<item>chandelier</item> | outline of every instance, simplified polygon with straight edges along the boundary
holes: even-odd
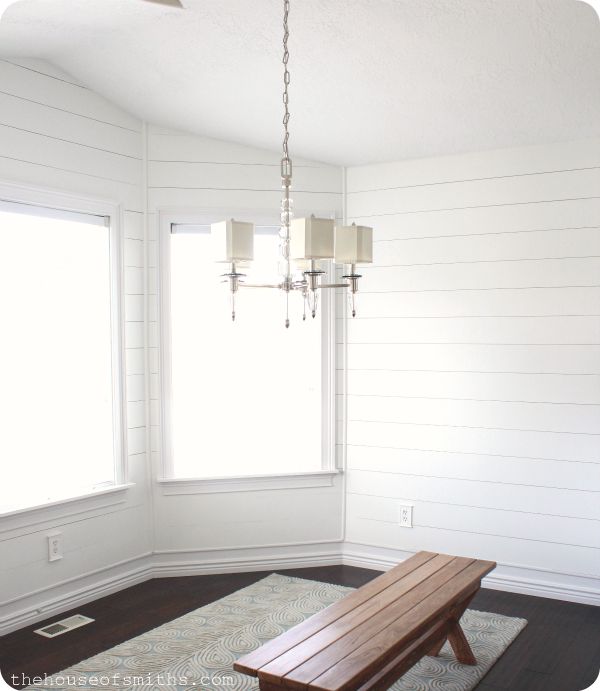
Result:
[[[274,284],[250,283],[245,281],[245,274],[238,272],[238,267],[254,259],[254,223],[232,220],[211,224],[211,230],[218,261],[229,263],[229,271],[222,276],[229,284],[231,299],[231,318],[235,320],[235,296],[239,289],[247,287],[279,289],[285,293],[285,327],[289,328],[289,296],[292,291],[300,292],[304,302],[303,320],[308,309],[314,318],[317,312],[319,290],[327,289],[348,288],[352,317],[356,315],[356,297],[360,276],[356,269],[357,264],[372,263],[372,228],[353,224],[349,226],[336,226],[334,220],[312,216],[308,218],[293,219],[291,192],[292,184],[292,161],[289,155],[289,122],[290,118],[288,89],[290,82],[288,41],[289,35],[288,23],[290,0],[283,0],[283,103],[284,107],[283,128],[283,152],[281,162],[281,180],[283,193],[281,204],[281,223],[279,233],[282,274],[279,282]],[[340,283],[325,283],[321,280],[326,275],[322,262],[331,260],[347,268]]]

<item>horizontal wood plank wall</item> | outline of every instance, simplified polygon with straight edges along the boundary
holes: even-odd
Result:
[[[347,542],[408,553],[422,549],[474,556],[532,572],[559,574],[554,581],[568,584],[569,578],[598,576],[600,569],[600,140],[350,168],[347,177],[349,219],[375,227],[375,263],[364,269],[358,316],[348,329],[348,479]],[[398,526],[398,505],[414,504],[414,529]]]
[[[142,123],[49,64],[31,60],[0,60],[0,180],[113,201],[123,205],[124,213],[125,332],[129,469],[130,479],[137,484],[128,491],[125,502],[109,510],[57,520],[43,520],[30,528],[0,534],[0,560],[2,575],[0,623],[13,615],[51,600],[55,594],[75,591],[83,584],[105,580],[112,566],[126,564],[151,550],[145,440],[146,432],[144,405],[144,239],[142,205]],[[51,564],[47,562],[46,531],[59,528],[63,533],[64,559]]]
[[[174,496],[164,496],[158,487],[154,501],[156,517],[156,550],[166,560],[196,562],[200,568],[207,560],[242,557],[243,552],[236,552],[235,548],[268,548],[274,545],[289,545],[294,549],[302,549],[302,545],[340,540],[342,531],[342,487],[339,478],[333,487]],[[280,157],[277,153],[150,126],[148,141],[148,174],[149,212],[154,217],[162,209],[198,210],[229,209],[232,216],[238,211],[271,211],[277,217],[281,199]],[[339,218],[342,208],[342,172],[339,168],[294,158],[294,209],[306,213],[335,213]],[[156,263],[159,256],[155,235],[150,242],[150,330],[152,418],[152,447],[155,472],[160,474],[159,434],[159,342]],[[155,218],[149,225],[156,234],[157,224]]]

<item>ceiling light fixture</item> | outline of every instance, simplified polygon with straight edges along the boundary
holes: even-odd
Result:
[[[254,253],[254,227],[252,223],[230,220],[212,224],[211,229],[217,252],[217,261],[228,262],[230,271],[222,276],[228,281],[231,295],[231,317],[235,321],[235,297],[240,287],[276,288],[284,291],[286,300],[285,326],[289,328],[289,296],[292,291],[299,291],[304,300],[303,320],[308,307],[314,319],[317,312],[319,290],[325,289],[348,288],[351,304],[352,317],[356,315],[355,298],[360,277],[356,270],[356,264],[372,263],[372,228],[353,224],[349,226],[335,226],[334,220],[316,217],[293,219],[291,193],[292,177],[292,161],[289,155],[289,122],[290,118],[288,89],[290,82],[288,41],[289,35],[288,23],[290,0],[284,0],[283,27],[283,101],[284,109],[283,126],[284,130],[281,175],[283,194],[281,205],[280,248],[283,269],[280,283],[274,284],[252,284],[244,281],[245,275],[238,272],[238,266],[253,259]],[[336,264],[348,265],[349,269],[342,277],[346,281],[341,283],[324,283],[320,281],[326,273],[320,262],[333,259]]]

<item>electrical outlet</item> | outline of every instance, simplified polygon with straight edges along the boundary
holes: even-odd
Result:
[[[401,527],[412,528],[413,526],[413,506],[407,505],[399,505],[398,522]]]
[[[62,532],[58,531],[55,531],[47,534],[48,546],[48,561],[51,562],[59,560],[63,558]]]

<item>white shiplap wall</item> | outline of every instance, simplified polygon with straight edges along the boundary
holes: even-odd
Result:
[[[364,269],[358,317],[348,330],[348,494],[346,547],[349,559],[389,559],[425,548],[498,560],[497,582],[507,587],[583,599],[599,599],[600,547],[600,140],[350,168],[347,173],[348,219],[375,226],[375,264]],[[398,504],[414,504],[414,529],[398,527]]]
[[[112,201],[123,207],[125,324],[129,476],[136,485],[127,491],[123,503],[57,519],[56,514],[70,513],[74,507],[65,506],[63,510],[52,509],[37,516],[38,522],[26,528],[7,530],[5,521],[0,526],[0,625],[13,628],[22,615],[28,622],[35,609],[48,603],[69,604],[60,597],[70,597],[82,589],[99,596],[117,574],[134,572],[142,556],[151,552],[149,496],[145,441],[144,386],[144,247],[142,177],[142,123],[124,112],[50,65],[42,62],[0,60],[0,180]],[[46,533],[53,528],[63,532],[64,559],[48,564]]]
[[[171,496],[164,496],[159,486],[155,487],[155,527],[157,559],[164,573],[183,573],[225,562],[236,568],[238,558],[242,564],[273,554],[276,559],[294,559],[299,555],[340,550],[333,544],[342,537],[342,483],[339,477],[333,487]],[[150,334],[152,381],[152,445],[155,475],[160,475],[159,441],[158,334],[156,294],[157,288],[155,267],[158,259],[156,236],[156,216],[161,209],[198,210],[209,214],[214,208],[235,215],[237,210],[263,212],[270,209],[277,216],[281,198],[279,154],[183,133],[150,127],[148,138],[148,184],[150,227],[154,234],[150,244]],[[339,168],[306,161],[294,160],[294,208],[309,212],[335,213],[339,218],[342,208],[342,174]]]
[[[576,599],[587,592],[597,595],[599,501],[599,457],[600,227],[599,142],[585,142],[349,169],[347,179],[349,216],[376,226],[376,266],[364,269],[358,319],[349,326],[348,489],[346,561],[385,564],[420,548],[437,549],[498,559],[506,588],[547,585],[550,593]],[[34,61],[0,61],[0,179],[117,201],[124,207],[124,240],[129,467],[134,486],[120,506],[58,521],[50,512],[32,529],[0,533],[1,592],[0,625],[10,627],[47,601],[60,609],[79,598],[104,594],[116,578],[122,588],[130,576],[246,568],[249,560],[266,563],[337,559],[343,512],[341,481],[331,488],[166,497],[155,484],[151,498],[145,453],[145,255],[149,258],[148,334],[154,478],[158,473],[158,341],[156,216],[159,209],[277,209],[280,197],[278,156],[274,153],[151,127],[145,141],[142,124],[50,65]],[[337,168],[299,161],[295,167],[295,208],[342,214],[341,174]],[[48,565],[44,534],[55,527],[64,533],[65,560]],[[415,504],[415,529],[403,530],[396,525],[397,505],[402,500]],[[150,242],[144,247],[144,159],[146,155]],[[344,372],[339,372],[340,413],[343,409]],[[138,559],[157,547],[153,560]],[[340,337],[339,364],[345,356]]]

